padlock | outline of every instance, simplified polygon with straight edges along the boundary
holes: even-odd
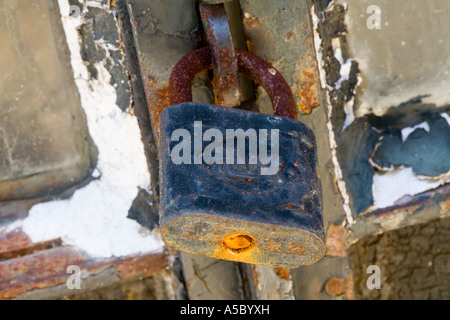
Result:
[[[317,171],[316,141],[313,132],[304,124],[296,120],[296,106],[290,88],[280,73],[267,62],[247,52],[236,49],[240,71],[265,88],[272,101],[275,115],[271,115],[192,102],[191,87],[195,74],[212,68],[210,48],[202,48],[188,54],[174,67],[169,84],[170,99],[173,105],[163,110],[160,115],[160,222],[163,241],[171,248],[188,253],[228,260],[290,268],[311,264],[324,257],[325,249],[322,215],[322,193]]]

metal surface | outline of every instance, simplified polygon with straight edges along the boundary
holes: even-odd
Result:
[[[159,112],[170,105],[168,94],[168,83],[171,72],[175,64],[186,54],[196,48],[201,41],[200,26],[197,11],[199,2],[182,0],[126,0],[138,56],[143,83],[155,140],[159,145]],[[200,295],[203,291],[203,277],[210,289],[221,285],[214,280],[227,278],[227,287],[238,288],[239,276],[230,277],[223,274],[231,273],[234,275],[238,262],[223,263],[220,268],[207,268],[208,273],[204,274],[200,271],[201,277],[197,277],[194,269],[194,263],[200,270],[202,265],[205,258],[200,256],[192,256],[182,262],[183,273],[186,278],[186,288],[191,298]],[[213,100],[203,99],[202,94],[212,98],[212,94],[205,80],[205,86],[200,81],[193,89],[193,94],[197,101],[213,104]],[[240,39],[235,32],[233,21],[241,22],[240,16],[235,18],[227,8],[231,24],[234,40]],[[230,299],[230,295],[224,294],[222,290],[213,290],[213,298],[218,299]],[[243,99],[251,99],[252,93],[247,96],[243,95]],[[152,175],[152,181],[159,175]],[[191,281],[200,282],[198,286]],[[242,299],[239,297],[233,297],[232,299]],[[236,8],[239,14],[240,9]]]
[[[167,258],[164,253],[160,252],[107,259],[95,259],[74,248],[63,245],[60,239],[39,243],[32,242],[22,229],[16,229],[12,231],[0,231],[0,299],[43,299],[60,298],[108,286],[148,277],[163,270],[168,266]],[[70,266],[78,266],[82,272],[81,279],[81,290],[70,290],[66,284],[71,274],[66,270]]]
[[[236,50],[240,71],[254,80],[266,89],[273,105],[275,116],[204,104],[190,103],[192,98],[191,87],[195,75],[212,67],[211,49],[201,48],[188,54],[179,61],[172,71],[169,84],[169,95],[172,106],[162,111],[160,119],[161,137],[160,148],[161,198],[160,210],[161,218],[161,233],[165,243],[176,250],[223,259],[291,268],[311,264],[323,257],[325,250],[322,216],[322,197],[320,184],[316,170],[316,145],[314,135],[310,129],[298,121],[295,103],[291,90],[281,74],[264,60],[242,50]],[[261,175],[262,164],[231,164],[224,158],[207,165],[202,163],[203,155],[197,155],[195,150],[203,151],[203,128],[220,131],[219,137],[215,136],[220,148],[225,146],[229,129],[259,132],[269,129],[279,131],[279,141],[270,140],[271,153],[278,153],[278,168],[270,175]],[[189,141],[177,143],[193,150],[182,164],[174,164],[172,155],[177,139],[173,139],[172,133],[180,129],[188,130]],[[249,148],[244,147],[245,159],[253,157]],[[278,152],[273,149],[277,142],[280,147]],[[225,149],[228,154],[230,149],[227,141]],[[188,151],[183,148],[183,155]],[[259,153],[262,148],[260,140]],[[199,122],[202,128],[197,128]]]
[[[200,12],[203,24],[212,53],[213,59],[214,75],[215,93],[217,97],[217,104],[228,107],[237,107],[240,103],[241,89],[240,89],[237,57],[235,53],[233,41],[225,8],[223,4],[216,4],[200,3]]]
[[[0,45],[2,49],[0,64],[5,70],[0,75],[0,151],[0,202],[36,198],[59,194],[71,187],[88,179],[91,166],[95,167],[95,159],[94,148],[91,144],[85,116],[80,101],[78,90],[71,71],[70,54],[68,50],[57,2],[41,0],[34,1],[32,6],[27,2],[1,0],[0,5]],[[0,221],[5,218],[0,209]],[[10,218],[17,219],[17,215],[13,214]]]
[[[292,268],[313,263],[324,255],[325,249],[322,216],[322,197],[320,184],[316,170],[316,146],[313,132],[300,122],[286,118],[211,105],[192,103],[184,103],[166,108],[161,114],[160,125],[162,137],[160,145],[161,185],[161,232],[163,239],[168,246],[180,251],[222,259]],[[260,175],[261,164],[193,164],[195,151],[189,157],[192,164],[176,164],[172,161],[171,152],[179,141],[171,141],[173,132],[181,128],[187,130],[191,137],[201,136],[195,128],[194,121],[201,121],[203,129],[216,129],[222,133],[224,144],[227,129],[260,130],[266,129],[279,130],[279,169],[272,175]],[[187,142],[188,147],[195,150],[195,138]],[[207,146],[201,142],[201,150]],[[246,150],[246,160],[250,156]]]
[[[289,86],[281,74],[268,62],[248,52],[239,49],[235,49],[238,60],[239,72],[243,73],[262,86],[266,91],[271,99],[275,115],[282,117],[293,119],[297,119],[297,113],[295,101]],[[170,77],[169,86],[169,96],[171,105],[192,101],[192,90],[191,88],[193,80],[198,73],[207,70],[212,69],[212,63],[211,50],[208,48],[200,48],[185,55],[175,66]]]

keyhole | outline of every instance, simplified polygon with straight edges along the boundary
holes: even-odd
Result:
[[[249,250],[254,247],[255,243],[255,242],[254,238],[248,235],[244,234],[236,234],[228,236],[223,240],[223,247],[228,251],[233,254],[240,254]]]

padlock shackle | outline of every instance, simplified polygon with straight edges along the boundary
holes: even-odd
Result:
[[[240,73],[244,74],[263,87],[271,100],[275,115],[296,120],[297,120],[297,110],[294,98],[291,89],[279,71],[278,71],[268,62],[244,50],[235,49]],[[184,56],[174,67],[169,80],[169,95],[171,105],[187,102],[192,102],[192,86],[195,76],[199,73],[213,68],[211,52],[209,47],[205,47],[193,51]]]

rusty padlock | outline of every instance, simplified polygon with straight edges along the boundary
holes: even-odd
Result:
[[[175,66],[170,79],[169,90],[172,105],[160,113],[160,172],[161,182],[160,221],[162,238],[167,245],[177,250],[221,259],[291,268],[314,263],[324,256],[325,250],[322,216],[322,193],[317,171],[316,141],[313,132],[301,122],[296,121],[297,114],[294,99],[289,86],[279,72],[265,61],[247,52],[236,49],[240,71],[264,87],[272,101],[275,115],[270,115],[192,102],[191,86],[195,75],[212,67],[210,48],[202,48],[188,54]]]

